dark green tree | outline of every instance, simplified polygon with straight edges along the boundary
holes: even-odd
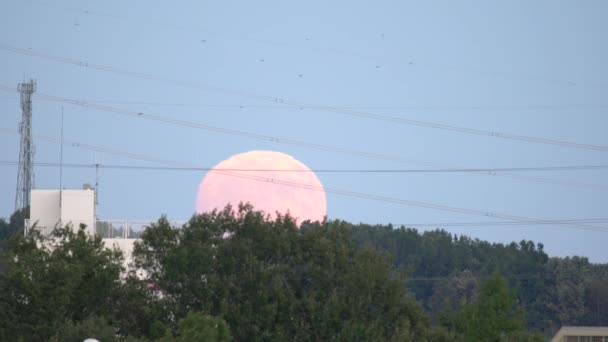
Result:
[[[10,235],[12,235],[9,228],[9,224],[4,218],[0,218],[0,241],[6,240]]]
[[[197,311],[209,316],[222,317],[229,325],[235,340],[389,340],[404,341],[425,339],[428,328],[428,319],[418,304],[407,293],[402,275],[394,271],[389,260],[372,249],[356,250],[350,238],[348,224],[341,222],[325,224],[308,224],[300,230],[291,217],[279,215],[273,220],[247,205],[242,205],[235,210],[229,207],[221,211],[195,216],[179,231],[173,230],[163,218],[142,234],[142,242],[133,250],[138,264],[143,267],[173,309],[171,315],[178,319],[184,318],[189,311]]]
[[[156,339],[166,335],[169,318],[166,302],[156,294],[148,281],[140,279],[133,274],[129,274],[121,283],[119,288],[110,295],[110,311],[105,315],[115,327],[119,335],[143,338]]]
[[[192,341],[211,342],[227,342],[232,341],[232,337],[228,325],[224,320],[199,313],[190,312],[186,317],[179,322],[179,326],[177,336],[171,340],[178,342],[188,342]]]
[[[437,320],[443,312],[450,311],[459,311],[465,305],[471,303],[476,302],[479,295],[479,281],[468,269],[467,271],[457,272],[450,276],[436,281],[433,287],[433,294],[429,299],[428,306],[431,317]]]
[[[8,262],[7,271],[0,276],[0,318],[3,323],[0,327],[0,340],[15,341],[22,340],[48,340],[65,321],[79,322],[94,315],[102,316],[112,310],[110,298],[120,286],[120,275],[122,267],[122,256],[120,252],[106,249],[100,238],[89,237],[85,232],[83,227],[75,232],[71,227],[55,229],[51,237],[47,238],[34,231],[26,237],[18,234],[12,236],[5,251]]]
[[[604,278],[605,279],[593,279],[587,289],[586,297],[587,321],[589,325],[600,326],[604,326],[608,325],[608,279]]]
[[[70,320],[66,321],[63,325],[58,327],[57,331],[49,341],[52,342],[81,342],[88,338],[94,338],[99,341],[108,342],[114,342],[119,341],[115,328],[110,325],[105,318],[93,316],[79,322],[75,323]]]
[[[586,289],[590,284],[590,264],[586,258],[576,257],[568,258],[551,258],[546,266],[547,272],[552,275],[551,280],[545,290],[550,294],[551,299],[548,303],[548,313],[553,319],[554,325],[553,330],[557,331],[561,325],[574,325],[582,323],[586,313],[585,302],[585,295]]]
[[[0,241],[6,240],[15,233],[19,232],[23,232],[25,219],[29,218],[29,207],[15,211],[10,217],[8,222],[4,219],[0,217]]]
[[[443,318],[442,323],[457,334],[464,341],[508,341],[533,340],[541,338],[527,333],[522,311],[516,306],[516,294],[509,289],[505,280],[499,273],[495,273],[481,284],[479,297],[476,302],[465,305],[460,312],[451,315]]]

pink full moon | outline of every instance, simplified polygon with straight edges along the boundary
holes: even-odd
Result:
[[[252,204],[255,210],[261,210],[275,218],[276,211],[282,214],[288,213],[300,223],[306,220],[317,221],[323,221],[326,214],[326,195],[322,184],[314,173],[307,166],[290,155],[273,151],[252,151],[235,155],[219,163],[210,171],[206,175],[200,183],[196,200],[196,213],[210,212],[215,209],[221,210],[228,204],[235,206],[242,202],[248,202]]]

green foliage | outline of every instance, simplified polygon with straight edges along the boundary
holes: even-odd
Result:
[[[605,279],[593,279],[587,288],[586,293],[586,321],[588,325],[599,326],[608,326],[608,279],[604,278]]]
[[[228,342],[233,340],[227,324],[224,320],[199,313],[190,312],[186,317],[179,322],[178,334],[174,340],[177,342],[199,341],[204,342]]]
[[[81,342],[88,338],[94,338],[99,341],[108,342],[120,341],[117,337],[115,329],[109,324],[105,318],[93,316],[74,324],[72,321],[67,321],[64,325],[60,326],[55,334],[49,341],[52,342]]]
[[[6,240],[10,235],[12,235],[11,229],[9,228],[9,224],[4,218],[0,218],[0,241]]]
[[[136,277],[134,274],[129,274],[121,283],[119,289],[111,294],[109,300],[111,304],[107,316],[116,328],[118,333],[123,336],[128,335],[153,339],[159,338],[165,335],[168,330],[166,321],[168,321],[167,310],[163,302],[149,287],[149,283]]]
[[[0,217],[0,241],[7,240],[9,237],[18,232],[23,232],[25,219],[29,218],[29,206],[27,208],[15,211],[11,216],[8,222],[4,219]]]
[[[522,312],[516,308],[516,297],[514,293],[508,289],[506,282],[499,274],[495,273],[481,284],[479,297],[476,302],[464,305],[460,312],[444,319],[443,323],[449,328],[462,336],[465,341],[500,341],[505,337],[515,333],[525,331]]]
[[[586,258],[574,257],[575,258],[551,259],[547,266],[550,272],[559,275],[551,282],[551,294],[554,299],[549,303],[549,309],[553,317],[564,325],[572,325],[581,320],[585,313],[585,290],[588,285],[589,278],[588,276],[590,266]]]
[[[74,340],[92,334],[104,341],[240,340],[469,341],[539,341],[543,339],[527,331],[541,331],[548,337],[562,325],[608,325],[608,265],[591,264],[586,258],[548,258],[541,245],[526,241],[505,245],[476,240],[439,230],[420,233],[413,229],[384,226],[351,225],[345,222],[304,223],[299,229],[291,217],[279,215],[275,221],[245,205],[194,217],[180,229],[174,229],[164,216],[146,229],[134,249],[135,265],[147,275],[144,279],[122,270],[122,253],[105,248],[101,239],[87,236],[83,229],[59,228],[48,238],[35,231],[25,238],[21,233],[26,212],[13,213],[9,222],[0,219],[0,235],[7,238],[0,246],[0,341]],[[497,272],[505,278],[495,275],[481,283],[480,276]]]
[[[593,265],[585,258],[549,258],[543,249],[543,245],[525,241],[506,245],[471,239],[465,236],[457,236],[441,230],[420,233],[414,229],[402,228],[395,229],[391,226],[356,225],[351,227],[351,238],[358,247],[370,246],[392,256],[394,267],[408,271],[411,277],[419,280],[409,282],[408,287],[431,316],[433,321],[437,322],[442,311],[449,308],[457,312],[463,303],[472,302],[478,295],[478,284],[473,275],[486,275],[498,271],[507,278],[509,287],[517,292],[517,301],[524,312],[524,319],[529,330],[540,331],[547,336],[551,336],[563,325],[608,325],[608,315],[601,315],[608,308],[603,304],[608,302],[608,295],[592,286],[594,280],[608,279],[608,265]]]
[[[139,263],[147,272],[174,308],[172,315],[180,319],[193,310],[226,320],[235,339],[274,340],[423,340],[428,328],[428,320],[417,303],[407,295],[402,277],[393,271],[391,262],[371,249],[356,250],[351,241],[347,224],[337,222],[324,226],[315,224],[299,230],[290,216],[280,216],[273,221],[248,206],[240,206],[236,211],[229,207],[222,211],[196,216],[179,231],[172,230],[163,218],[142,235],[142,243],[136,246],[134,254]]]
[[[79,322],[92,315],[102,315],[111,310],[110,296],[119,289],[122,258],[120,253],[104,248],[101,239],[88,237],[83,228],[75,232],[69,228],[62,228],[55,230],[50,238],[45,238],[35,231],[27,237],[17,234],[12,237],[5,252],[9,263],[7,271],[0,276],[0,317],[4,323],[0,327],[0,340],[47,340],[65,320]]]
[[[456,311],[461,310],[462,306],[476,301],[479,294],[479,281],[475,277],[471,271],[467,271],[456,272],[448,277],[437,280],[433,286],[433,293],[429,299],[428,306],[431,312],[435,312]]]
[[[8,223],[4,218],[0,218],[0,274],[4,272],[8,268],[9,261],[6,257],[6,253],[3,252],[6,248],[7,241],[12,235],[17,234],[22,234],[24,229],[24,223],[26,218],[29,218],[29,207],[15,211],[10,217]]]

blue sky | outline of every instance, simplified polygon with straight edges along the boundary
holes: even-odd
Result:
[[[418,163],[383,161],[171,125],[47,100],[34,95],[34,134],[59,138],[61,106],[65,111],[64,139],[201,166],[212,166],[234,154],[256,149],[269,149],[289,153],[312,168],[428,168],[427,162],[448,167],[500,167],[607,164],[608,152],[544,145],[353,117],[340,110],[335,112],[312,109],[309,104],[351,108],[372,113],[485,130],[608,146],[608,102],[605,96],[608,86],[606,1],[534,1],[422,1],[317,1],[297,2],[271,1],[188,1],[155,3],[148,1],[80,1],[8,0],[0,3],[0,45],[158,76],[155,81],[56,62],[0,49],[0,85],[13,87],[29,76],[38,80],[38,93],[99,103],[107,106],[260,134],[396,156]],[[558,180],[558,184],[479,174],[318,174],[325,186],[421,202],[543,219],[607,218],[608,171],[521,172],[522,176]],[[104,170],[100,172],[99,215],[106,219],[156,219],[163,213],[174,219],[186,219],[193,213],[197,187],[204,174],[192,172]],[[542,242],[550,255],[585,255],[593,261],[608,262],[608,233],[551,226],[482,226],[452,227],[447,230],[501,243],[526,239]],[[328,194],[328,216],[354,222],[381,223],[488,222],[490,218]],[[9,216],[14,208],[16,166],[1,166],[0,177],[0,216]],[[0,92],[0,128],[16,132],[21,115],[17,93]],[[17,160],[19,143],[17,134],[0,130],[0,160]],[[36,162],[59,162],[60,145],[36,138]],[[73,188],[96,180],[93,170],[64,169],[64,186]],[[93,163],[97,153],[70,145],[64,148],[64,162]],[[36,167],[36,187],[58,188],[58,169]],[[107,153],[96,156],[107,164],[147,165],[151,164]],[[300,109],[238,92],[306,104]],[[190,86],[181,86],[168,80],[188,81]]]

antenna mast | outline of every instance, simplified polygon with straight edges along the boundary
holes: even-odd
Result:
[[[15,210],[20,210],[24,209],[30,205],[30,195],[34,180],[33,160],[34,154],[34,146],[32,136],[32,95],[36,89],[36,83],[32,78],[30,81],[25,83],[18,83],[18,90],[20,95],[22,114],[22,120],[19,127],[20,137],[21,135],[19,158],[18,173],[16,189],[15,204]]]
[[[99,201],[98,203],[99,189],[99,169],[100,165],[104,163],[104,155],[101,153],[95,153],[95,188],[94,186],[95,192],[95,196],[94,200],[95,206],[95,211],[96,219],[99,219],[98,214],[98,207]]]
[[[62,206],[62,192],[63,188],[62,183],[63,158],[63,140],[64,118],[64,110],[62,106],[61,111],[61,132],[60,153],[60,159],[59,180],[59,195],[60,193],[59,203],[60,209]]]

